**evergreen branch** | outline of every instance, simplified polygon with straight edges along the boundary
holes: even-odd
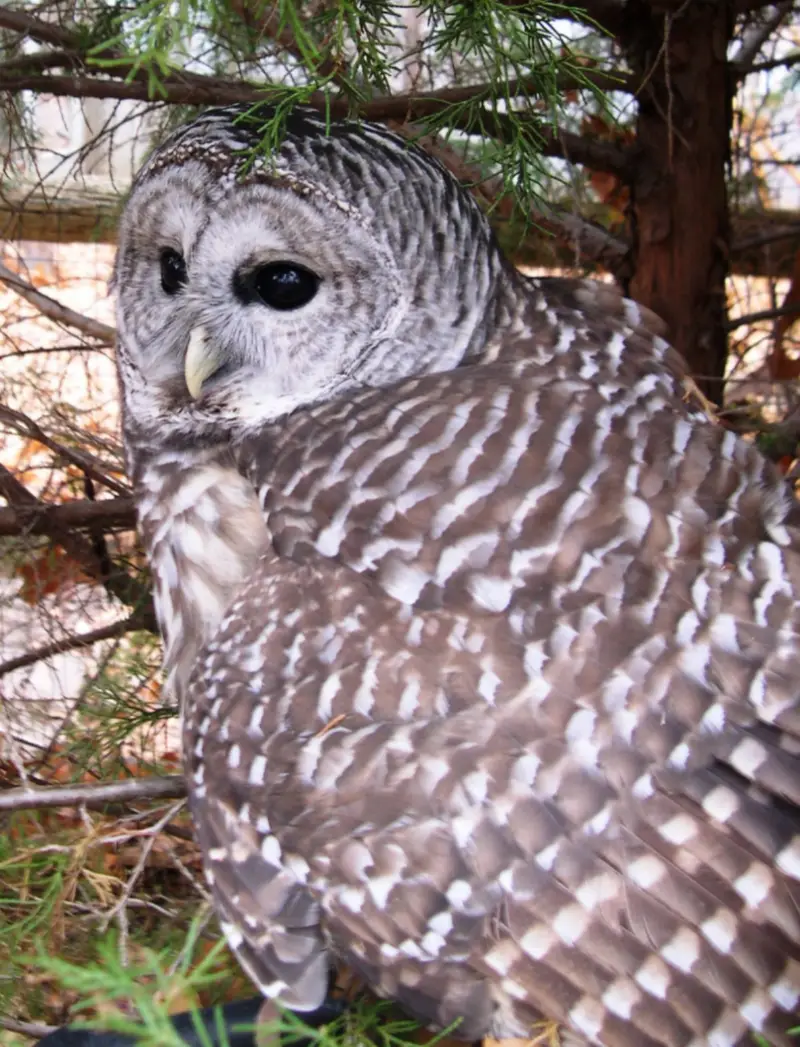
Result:
[[[153,102],[157,100],[173,104],[196,106],[256,102],[265,98],[265,90],[240,82],[234,82],[212,77],[188,77],[181,81],[169,77],[160,82],[158,99],[154,98],[150,85],[144,78],[127,82],[111,79],[112,70],[104,70],[110,79],[83,75],[22,75],[14,77],[0,77],[0,90],[15,93],[23,91],[50,94],[60,97],[75,97]]]
[[[57,504],[47,504],[35,499],[35,505],[0,507],[0,537],[9,537],[25,535],[48,535],[55,530],[67,529],[74,530],[101,528],[105,531],[134,530],[136,525],[136,512],[133,498],[128,496],[99,500],[78,500]]]
[[[451,100],[441,101],[443,91],[378,98],[357,108],[354,114],[370,120],[403,119],[414,121],[435,115],[441,117],[440,124],[473,133],[480,133],[510,142],[518,135],[513,125],[520,120],[519,113],[513,121],[507,114],[486,112],[478,118],[474,117],[475,108],[465,117],[463,108],[457,108]],[[568,132],[554,132],[548,128],[531,124],[531,132],[539,137],[542,155],[562,158],[629,179],[632,167],[632,155],[614,144]],[[137,82],[125,83],[91,77],[67,76],[26,76],[10,80],[0,78],[0,90],[28,90],[62,96],[152,100],[146,84]],[[195,77],[191,83],[179,83],[167,78],[161,82],[161,100],[175,104],[194,105],[217,105],[268,100],[269,87],[261,88],[210,77]],[[317,93],[308,96],[308,104],[337,116],[353,112],[350,101],[336,98],[326,102],[325,96]],[[470,98],[486,92],[486,87],[453,89],[470,92]]]
[[[17,670],[48,659],[58,654],[90,647],[97,643],[122,636],[129,632],[144,628],[139,616],[135,614],[126,618],[83,634],[78,634],[55,641],[0,663],[0,677]]]
[[[4,466],[0,464],[0,495],[6,499],[19,520],[24,521],[38,516],[41,522],[41,532],[53,543],[60,546],[82,569],[90,577],[101,583],[108,593],[125,604],[137,608],[144,627],[155,631],[155,619],[150,595],[146,588],[122,571],[109,572],[105,571],[90,543],[58,521],[44,516],[42,503]],[[89,504],[100,506],[102,502],[90,502]]]
[[[624,24],[626,0],[581,0],[575,6],[565,9],[561,17],[586,24],[592,28],[598,28],[616,36]],[[501,0],[506,6],[515,7],[526,7],[530,5],[530,0]]]
[[[181,775],[140,778],[97,784],[87,784],[53,787],[23,787],[0,792],[0,811],[4,811],[82,806],[92,808],[112,803],[128,802],[145,800],[180,799],[186,795],[185,781]]]
[[[296,35],[281,19],[278,5],[274,4],[266,13],[261,2],[256,2],[256,12],[251,11],[246,2],[237,5],[238,12],[249,28],[271,39],[283,50],[290,54],[300,62],[304,62],[304,54]],[[329,57],[318,62],[315,67],[315,75],[325,79],[330,79],[335,82],[338,78],[339,67],[336,61]]]
[[[87,336],[109,344],[113,344],[116,334],[115,329],[110,326],[79,313],[37,290],[35,287],[12,270],[0,262],[0,280],[31,304],[45,317],[55,322],[69,326],[80,331]]]
[[[535,236],[538,229],[544,229],[562,244],[566,244],[576,252],[573,264],[585,263],[598,265],[613,273],[626,257],[628,245],[600,226],[572,212],[551,209],[544,212],[538,209],[530,215],[530,230]],[[514,225],[513,207],[504,195],[502,181],[498,178],[485,179],[479,167],[466,161],[464,157],[449,145],[434,136],[430,136],[423,143],[426,150],[442,162],[462,183],[471,185],[477,190],[476,194],[488,211],[488,217],[499,235],[505,225]],[[567,264],[565,259],[559,257],[558,264]],[[537,245],[541,246],[543,239],[538,236]],[[514,256],[515,248],[511,246],[509,253]]]
[[[401,95],[378,97],[358,107],[358,114],[367,119],[383,120],[414,121],[438,114],[448,107],[483,100],[490,100],[496,87],[488,82]],[[558,89],[562,91],[574,90],[589,85],[605,90],[620,90],[633,93],[637,90],[637,81],[627,73],[612,71],[587,70],[585,75],[561,74],[557,79]],[[541,81],[541,77],[528,77],[510,80],[503,87],[503,98],[511,99],[536,97]],[[333,113],[342,105],[339,99],[334,99],[330,102]]]
[[[147,94],[143,100],[153,100],[150,77],[147,70],[142,68],[140,61],[131,61],[121,52],[110,46],[92,48],[89,38],[78,33],[67,30],[18,11],[0,9],[0,27],[23,32],[27,36],[40,42],[58,45],[59,63],[39,61],[39,56],[32,56],[35,60],[32,66],[25,55],[0,66],[0,79],[16,68],[21,67],[23,73],[40,65],[59,64],[66,67],[78,67],[90,72],[101,72],[109,77],[140,84],[147,88]],[[212,78],[176,67],[170,69],[170,77],[178,85],[196,84],[200,92]],[[238,88],[250,92],[249,97],[234,97],[233,101],[252,101],[253,86],[243,81],[223,81],[234,91]],[[186,104],[225,104],[225,100],[216,103],[212,97],[200,102]],[[91,97],[134,97],[129,95],[103,95]],[[14,90],[12,85],[7,90]]]
[[[534,143],[534,147],[543,155],[562,158],[597,170],[615,174],[626,182],[632,178],[635,159],[634,152],[595,138],[561,130],[555,131],[531,114],[518,112],[513,115],[471,107],[453,108],[444,107],[437,114],[439,123],[469,134],[479,134],[510,143],[523,134]],[[410,120],[419,117],[412,105],[410,106]]]

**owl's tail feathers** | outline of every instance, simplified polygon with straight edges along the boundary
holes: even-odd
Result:
[[[217,797],[208,797],[203,804],[202,818],[195,815],[198,839],[205,856],[205,873],[212,890],[222,929],[240,964],[265,997],[277,1000],[283,1007],[302,1012],[314,1011],[321,1007],[328,993],[329,967],[327,953],[319,926],[318,906],[309,892],[289,869],[278,864],[281,855],[271,855],[270,846],[278,847],[273,837],[261,837],[239,816],[234,806]]]

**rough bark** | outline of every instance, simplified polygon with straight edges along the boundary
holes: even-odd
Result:
[[[627,293],[660,314],[668,324],[671,339],[682,352],[708,397],[719,401],[727,352],[725,301],[725,279],[729,270],[729,225],[726,192],[726,168],[729,156],[732,84],[725,56],[733,25],[732,5],[718,0],[696,0],[673,11],[663,11],[639,0],[628,5],[629,18],[620,38],[635,74],[649,78],[639,101],[637,143],[640,153],[632,185],[629,215],[631,249]]]

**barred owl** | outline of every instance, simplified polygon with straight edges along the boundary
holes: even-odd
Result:
[[[373,989],[434,1029],[456,1022],[459,1038],[529,1036],[542,1019],[556,1021],[584,1042],[615,1047],[753,1044],[758,1034],[786,1046],[800,996],[800,706],[800,515],[788,488],[755,449],[707,418],[676,352],[657,334],[655,318],[601,283],[522,277],[503,257],[478,206],[439,164],[386,129],[294,112],[274,153],[258,150],[266,111],[232,107],[210,111],[168,137],[139,173],[121,221],[117,265],[119,367],[126,447],[154,581],[168,678],[182,704],[185,770],[196,831],[222,926],[243,967],[264,994],[302,1012],[321,1003],[333,964],[345,964]]]

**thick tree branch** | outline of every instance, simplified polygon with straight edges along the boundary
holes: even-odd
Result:
[[[89,337],[97,339],[107,344],[113,344],[116,333],[114,328],[75,311],[37,290],[34,286],[0,262],[0,280],[31,304],[45,317],[55,322],[77,329]]]
[[[73,50],[76,42],[76,37],[74,33],[52,22],[42,20],[22,11],[5,7],[0,10],[0,28],[19,33],[39,43],[49,44],[58,48]]]
[[[127,605],[135,607],[143,622],[143,627],[156,629],[151,599],[146,589],[122,571],[116,571],[110,574],[104,571],[90,544],[86,539],[65,527],[57,520],[42,514],[42,503],[4,466],[0,465],[0,496],[4,497],[20,519],[24,521],[38,516],[42,523],[41,531],[54,543],[60,546],[82,569],[90,577],[102,584],[108,593]],[[103,504],[90,502],[98,506]]]
[[[18,536],[27,534],[48,536],[55,531],[100,528],[105,531],[132,530],[136,527],[136,515],[133,497],[119,497],[97,501],[87,500],[77,500],[60,504],[47,504],[34,499],[35,504],[28,503],[25,507],[16,506],[0,507],[0,537]]]
[[[186,795],[186,787],[182,775],[160,777],[140,778],[108,783],[42,788],[29,787],[0,791],[0,811],[81,806],[93,808],[111,803],[182,798]]]
[[[65,97],[105,98],[151,102],[159,101],[185,105],[222,105],[243,102],[254,102],[267,97],[267,89],[240,82],[211,78],[182,79],[166,78],[161,82],[158,94],[154,97],[147,82],[138,80],[123,82],[98,76],[76,75],[51,76],[47,75],[21,75],[17,77],[0,76],[0,89],[16,93],[23,90]]]
[[[0,77],[14,75],[22,73],[40,72],[47,69],[69,67],[74,64],[74,56],[65,51],[46,51],[28,55],[21,55],[0,63]]]
[[[137,615],[132,616],[86,633],[66,637],[52,642],[0,663],[0,677],[17,670],[50,658],[58,654],[90,647],[97,643],[122,636],[129,632],[145,628]]]

